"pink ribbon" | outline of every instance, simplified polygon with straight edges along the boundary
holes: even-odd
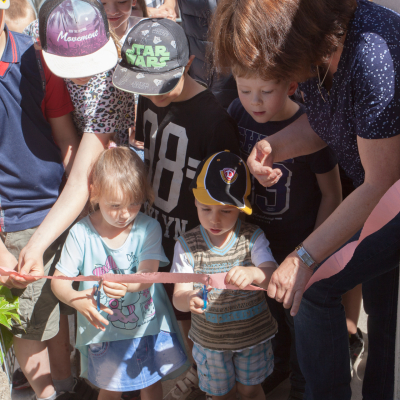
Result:
[[[0,267],[0,276],[18,276],[33,282],[38,279],[54,279],[76,281],[98,281],[102,280],[106,281],[122,283],[190,283],[194,282],[208,285],[217,289],[222,289],[239,290],[237,286],[225,283],[225,279],[226,273],[220,273],[208,275],[207,274],[175,273],[157,272],[153,273],[133,274],[106,274],[99,276],[92,275],[88,276],[67,277],[63,276],[38,276],[34,277],[17,273],[13,270],[7,269]],[[265,290],[256,286],[250,285],[242,290]]]
[[[349,243],[326,260],[313,275],[307,285],[306,290],[314,283],[320,280],[328,278],[338,273],[343,270],[352,257],[358,245],[368,236],[374,233],[380,229],[393,219],[400,211],[400,179],[387,191],[373,210],[364,225],[358,240]]]

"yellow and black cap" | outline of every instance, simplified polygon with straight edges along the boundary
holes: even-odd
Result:
[[[231,205],[236,207],[247,214],[251,216],[252,210],[248,197],[251,191],[251,185],[250,174],[246,164],[240,157],[227,151],[223,151],[214,154],[200,163],[190,187],[193,191],[195,197],[200,203],[208,205]]]

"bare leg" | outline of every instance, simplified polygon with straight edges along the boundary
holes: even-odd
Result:
[[[98,400],[120,400],[122,392],[117,392],[101,389],[99,393]]]
[[[192,339],[191,341],[188,337],[188,335],[191,325],[191,320],[181,320],[183,321],[179,321],[181,328],[181,332],[189,348],[189,352],[192,362],[193,362],[192,356],[193,344]]]
[[[347,327],[349,334],[357,334],[357,326],[361,307],[362,297],[362,285],[360,284],[342,296],[342,303],[345,310]]]
[[[29,382],[37,397],[44,398],[50,397],[55,392],[50,371],[50,365],[47,347],[45,342],[23,339],[14,337],[14,349],[18,362],[20,365],[22,370]]]
[[[257,385],[250,386],[246,386],[238,382],[236,384],[238,392],[240,393],[241,397],[242,400],[265,400],[265,395],[262,389],[261,384]]]
[[[159,381],[154,384],[141,390],[141,400],[149,400],[162,399],[163,397],[163,393],[161,381]]]
[[[212,399],[215,400],[236,400],[236,385],[231,391],[226,394],[222,396],[214,396],[213,394]],[[263,400],[265,400],[265,395],[264,398]]]
[[[51,375],[53,379],[59,380],[68,379],[71,375],[70,350],[69,331],[68,316],[60,314],[60,320],[59,331],[57,335],[51,339],[47,341],[51,370]]]

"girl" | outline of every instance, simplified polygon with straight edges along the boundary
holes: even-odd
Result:
[[[120,399],[122,391],[141,389],[141,399],[162,399],[161,378],[184,365],[186,356],[178,336],[179,331],[172,307],[161,284],[124,284],[104,281],[101,291],[101,312],[97,311],[92,282],[82,282],[78,292],[73,289],[70,281],[52,281],[52,290],[59,299],[79,311],[78,320],[77,347],[81,353],[81,374],[88,378],[90,382],[100,388],[99,400]],[[134,152],[125,147],[114,147],[102,152],[92,169],[89,178],[89,199],[95,211],[72,227],[66,242],[54,276],[101,275],[106,273],[123,274],[154,272],[168,263],[161,245],[161,228],[157,221],[141,213],[140,209],[144,201],[153,201],[153,194],[146,178],[145,165]]]
[[[135,106],[134,95],[115,88],[112,84],[112,77],[114,69],[92,76],[70,79],[65,79],[66,84],[74,106],[73,119],[77,132],[81,137],[84,133],[109,134],[118,145],[128,145],[130,131],[135,122]],[[110,31],[119,52],[124,42],[127,33],[138,20],[134,17],[130,18],[132,7],[136,5],[136,0],[129,0],[125,2],[121,2],[114,0],[107,0],[102,2],[109,23]],[[24,33],[39,39],[39,23],[37,19],[25,28]]]

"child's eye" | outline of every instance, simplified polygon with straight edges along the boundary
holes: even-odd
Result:
[[[262,91],[263,94],[270,94],[273,92],[271,91]]]
[[[244,94],[246,94],[250,93],[250,91],[246,91],[242,90],[240,91]]]
[[[222,210],[222,213],[229,214],[232,212],[229,210]]]
[[[118,208],[121,206],[118,204],[112,204],[111,207],[114,208]]]

